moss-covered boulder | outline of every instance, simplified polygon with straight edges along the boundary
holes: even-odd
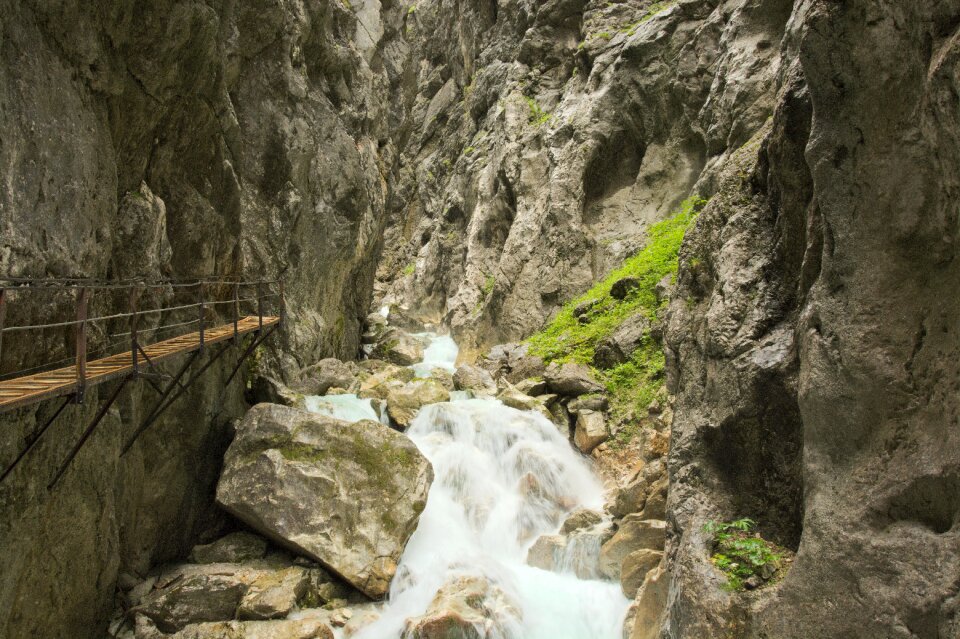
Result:
[[[350,423],[279,405],[261,404],[251,409],[239,425],[236,438],[226,454],[224,470],[217,489],[217,501],[226,510],[277,543],[316,560],[374,599],[385,596],[404,548],[424,508],[433,473],[429,463],[408,438],[373,421]]]

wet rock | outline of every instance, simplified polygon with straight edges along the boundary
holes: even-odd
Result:
[[[651,486],[642,508],[639,512],[640,516],[644,519],[664,519],[666,515],[666,504],[667,500],[669,483],[667,477],[662,477]]]
[[[615,281],[611,287],[610,292],[611,297],[618,300],[623,300],[627,298],[631,292],[638,290],[640,287],[640,281],[637,277],[629,276]]]
[[[518,410],[538,410],[544,405],[535,398],[525,394],[514,387],[508,387],[497,395],[497,399],[504,403],[505,405]]]
[[[385,400],[389,394],[390,390],[413,380],[415,376],[414,371],[410,368],[398,366],[386,363],[377,366],[377,370],[361,382],[358,396],[362,398],[372,398]]]
[[[430,379],[433,379],[449,392],[452,392],[457,389],[453,377],[453,373],[444,368],[433,368],[430,372]]]
[[[509,382],[515,384],[525,379],[542,377],[545,370],[545,365],[541,357],[529,354],[529,345],[512,343],[494,346],[481,363],[482,367],[489,371],[496,378],[504,378]]]
[[[579,450],[585,454],[589,454],[598,446],[610,438],[610,434],[603,413],[587,410],[581,410],[577,417],[574,438],[574,442]]]
[[[425,615],[408,620],[401,639],[483,639],[487,637],[507,636],[510,625],[521,617],[519,610],[499,587],[492,585],[485,578],[472,576],[460,578],[443,586],[432,601]]]
[[[457,368],[453,378],[454,383],[457,390],[466,391],[470,391],[479,396],[492,396],[496,394],[497,388],[495,381],[489,372],[480,367],[469,364],[465,364]]]
[[[560,395],[574,397],[590,393],[603,392],[603,386],[596,381],[588,367],[581,364],[568,363],[563,365],[551,364],[544,372],[544,378],[552,392]]]
[[[307,395],[324,395],[332,388],[339,388],[348,389],[352,387],[356,378],[356,370],[353,366],[334,358],[327,358],[301,371],[300,378],[295,390]]]
[[[607,577],[614,580],[619,580],[621,576],[621,570],[624,559],[632,552],[645,549],[663,551],[665,543],[666,522],[661,520],[641,520],[638,515],[630,515],[621,521],[619,528],[612,538],[603,545],[600,554],[600,570]]]
[[[241,601],[237,611],[237,618],[245,620],[266,620],[286,617],[306,595],[311,582],[309,571],[298,566],[282,570],[260,576],[252,583]]]
[[[449,391],[439,382],[431,378],[426,379],[418,379],[401,386],[391,388],[386,398],[388,414],[393,422],[401,429],[406,429],[416,416],[423,406],[436,403],[449,401],[450,397]]]
[[[194,546],[189,557],[191,562],[199,564],[224,563],[240,563],[251,560],[262,559],[267,553],[267,542],[262,538],[249,532],[236,532],[227,535],[210,544]]]
[[[545,535],[538,538],[536,542],[532,545],[528,553],[526,561],[528,565],[550,571],[557,571],[567,544],[567,537],[564,535]]]
[[[568,534],[583,529],[589,528],[601,522],[603,518],[602,513],[594,510],[584,508],[580,508],[571,513],[566,519],[562,525],[561,530],[561,534]]]
[[[271,403],[300,408],[304,408],[304,394],[291,389],[279,381],[271,377],[263,375],[258,375],[252,381],[250,393],[253,403]]]
[[[373,349],[372,356],[400,366],[410,366],[422,361],[425,346],[422,340],[396,328],[388,328]]]
[[[609,336],[602,339],[595,348],[593,363],[597,368],[606,369],[613,368],[630,360],[634,353],[643,343],[644,337],[650,333],[651,323],[643,314],[639,313],[628,318]]]
[[[408,438],[371,420],[351,424],[281,406],[262,404],[251,409],[238,428],[237,435],[227,453],[217,492],[217,501],[227,511],[276,542],[320,562],[372,598],[382,597],[387,591],[402,552],[419,519],[433,475],[430,465]]]
[[[630,599],[635,598],[646,577],[647,573],[659,565],[663,556],[663,552],[649,549],[641,549],[630,553],[623,560],[621,565],[620,580],[621,588],[625,596]]]

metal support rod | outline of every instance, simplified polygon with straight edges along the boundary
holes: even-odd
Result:
[[[199,370],[166,402],[161,401],[151,414],[137,430],[124,447],[121,453],[121,456],[125,454],[135,442],[143,432],[153,424],[163,411],[179,399],[193,382],[197,379],[215,362],[226,352],[228,346],[224,346]]]
[[[235,345],[239,344],[239,282],[234,284],[233,291],[233,302],[232,306],[233,314],[233,340]]]
[[[84,432],[67,457],[58,469],[52,480],[47,486],[48,490],[51,490],[66,470],[110,408],[119,396],[126,384],[130,380],[130,376],[124,376],[110,397],[101,407],[90,424]]]
[[[73,396],[67,396],[59,407],[49,419],[28,438],[28,442],[26,446],[15,459],[0,476],[0,483],[6,478],[38,442],[42,436],[46,431],[63,411],[73,400]]]
[[[258,330],[262,332],[263,328],[263,284],[261,280],[257,284],[257,294],[258,314],[259,326]]]
[[[199,351],[202,355],[205,347],[205,334],[204,317],[205,313],[204,298],[204,286],[201,282],[199,286]]]
[[[138,352],[139,348],[138,339],[138,323],[139,317],[137,312],[138,300],[138,291],[137,287],[133,287],[130,293],[129,302],[131,315],[130,326],[131,343],[132,375],[135,378],[139,376],[139,371]]]
[[[182,389],[186,388],[180,384],[180,380],[197,357],[198,353],[194,351],[178,371],[172,380],[168,383],[154,407],[144,421],[127,441],[120,453],[121,456],[125,455],[139,436],[150,425],[146,422],[159,412],[165,400],[178,384]]]
[[[88,305],[90,294],[90,290],[86,288],[81,288],[78,295],[77,323],[75,328],[76,338],[76,365],[77,387],[75,399],[78,404],[83,404],[86,382],[86,359],[87,355],[86,340],[86,325]]]
[[[229,385],[245,360],[253,351],[271,335],[276,328],[276,324],[264,333],[258,334],[255,338],[243,353],[228,378],[224,384],[225,389]]]

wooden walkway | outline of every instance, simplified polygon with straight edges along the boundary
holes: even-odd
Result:
[[[43,400],[74,393],[77,389],[78,377],[77,366],[68,367],[0,382],[0,411],[6,410]],[[89,387],[133,372],[133,356],[131,350],[122,353],[86,363],[85,383]],[[154,364],[169,358],[199,350],[201,346],[201,333],[195,332],[142,347],[143,351]],[[203,331],[203,345],[207,346],[233,338],[235,333],[235,324],[231,323]],[[249,316],[239,320],[236,329],[236,335],[243,335],[257,331],[261,328],[258,316]],[[281,317],[263,316],[262,327],[266,329],[280,323]],[[139,360],[139,370],[145,370],[150,365],[142,356]]]

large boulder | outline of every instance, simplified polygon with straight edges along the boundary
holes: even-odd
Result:
[[[332,388],[350,389],[356,381],[356,367],[335,358],[327,358],[302,370],[300,374],[300,379],[294,390],[309,395],[324,395]]]
[[[217,502],[226,510],[275,542],[317,560],[373,599],[385,596],[399,559],[424,507],[433,472],[429,463],[408,438],[373,421],[349,423],[287,407],[263,404],[253,407],[238,426],[236,438],[226,454],[224,470],[217,488]]]
[[[574,397],[590,393],[603,392],[604,388],[594,377],[589,367],[581,364],[571,363],[560,365],[554,363],[547,367],[544,373],[544,378],[551,392],[561,395]]]
[[[395,424],[402,429],[406,429],[416,416],[422,407],[431,404],[449,401],[450,393],[441,383],[431,377],[426,379],[418,379],[404,385],[391,388],[386,398],[388,415]]]
[[[308,618],[308,619],[289,619],[269,621],[236,621],[192,624],[173,635],[162,634],[138,620],[136,639],[334,639],[334,634],[326,622],[319,619]]]
[[[491,584],[484,577],[466,576],[457,579],[443,586],[438,592],[423,616],[409,619],[401,639],[481,639],[508,636],[507,629],[520,618],[519,610],[501,589]]]
[[[260,576],[253,582],[241,601],[237,611],[237,618],[248,620],[263,620],[285,618],[305,596],[311,584],[310,573],[301,567],[291,567]]]
[[[622,591],[627,598],[633,599],[642,585],[648,573],[659,565],[663,556],[663,552],[650,549],[640,549],[631,553],[624,558],[621,564],[620,582]]]
[[[414,379],[415,373],[411,368],[399,366],[383,362],[372,374],[361,382],[358,397],[386,400],[391,389],[402,385]],[[369,360],[378,362],[381,360]]]

